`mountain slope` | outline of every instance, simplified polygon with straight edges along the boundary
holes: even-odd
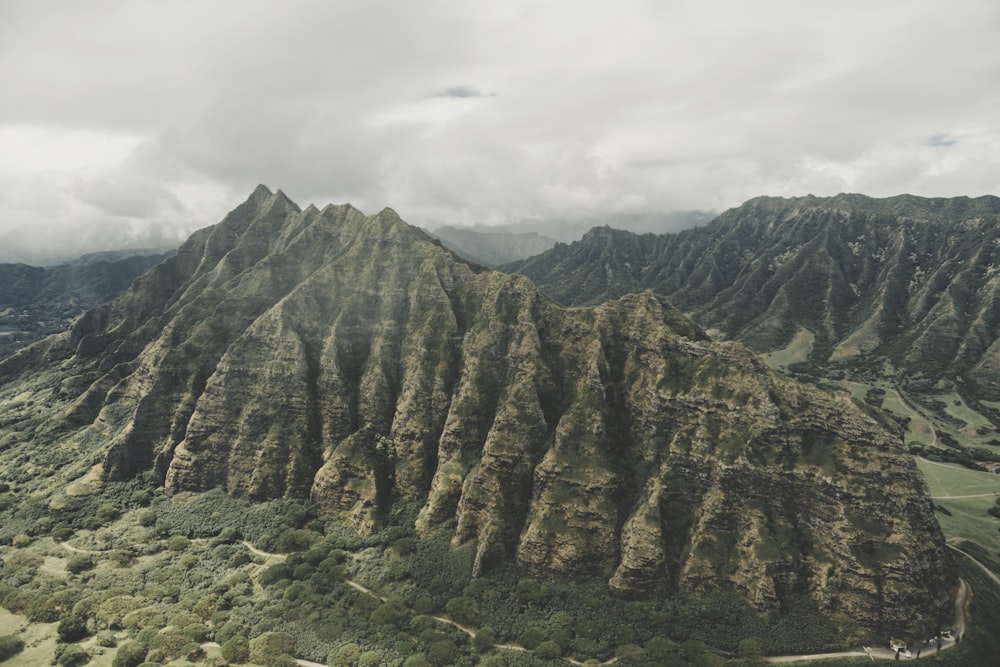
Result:
[[[0,476],[38,494],[77,479],[64,493],[79,493],[80,479],[120,479],[145,473],[172,493],[216,488],[249,498],[306,497],[363,533],[392,521],[411,521],[420,534],[451,530],[453,545],[473,543],[475,575],[511,558],[530,572],[598,576],[623,595],[733,587],[760,609],[778,611],[803,594],[829,614],[876,629],[933,629],[949,611],[947,588],[955,579],[922,477],[902,450],[898,426],[841,395],[824,394],[773,374],[741,344],[714,343],[666,301],[648,292],[589,308],[564,309],[543,295],[526,278],[486,271],[465,263],[388,210],[367,217],[349,206],[304,209],[262,186],[219,224],[199,232],[116,301],[81,318],[71,330],[0,362],[1,461]]]
[[[708,225],[673,235],[641,236],[605,228],[594,229],[578,242],[504,268],[530,277],[555,298],[567,304],[590,304],[649,288],[668,297],[703,326],[716,328],[762,351],[784,347],[799,329],[807,329],[816,336],[811,358],[820,362],[881,359],[906,372],[911,382],[935,382],[942,376],[962,379],[971,392],[992,400],[1000,396],[1000,200],[995,197],[936,199],[902,196],[879,200],[857,195],[841,195],[831,198],[758,198],[725,213]]]

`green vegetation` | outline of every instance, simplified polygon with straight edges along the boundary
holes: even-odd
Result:
[[[937,517],[946,535],[972,541],[1000,553],[1000,519],[990,514],[1000,496],[1000,475],[976,471],[958,465],[933,462],[917,458],[917,464],[927,480],[935,505],[946,510],[937,512]]]
[[[626,601],[609,594],[603,581],[538,580],[508,564],[477,580],[469,579],[472,552],[451,547],[448,528],[420,539],[395,527],[362,538],[333,523],[318,521],[306,506],[295,503],[269,503],[270,519],[264,511],[252,519],[255,504],[222,498],[215,492],[170,499],[156,494],[148,508],[124,506],[119,517],[96,531],[78,530],[70,541],[96,553],[76,554],[45,537],[0,552],[0,603],[48,623],[50,641],[37,647],[58,664],[74,665],[84,657],[78,646],[98,647],[108,667],[136,667],[144,662],[203,661],[201,643],[211,640],[221,645],[213,654],[232,663],[249,660],[258,665],[282,664],[288,655],[333,665],[385,664],[474,665],[500,661],[509,666],[542,665],[556,659],[605,661],[623,652],[632,658],[618,660],[623,665],[667,664],[661,658],[718,660],[720,655],[753,650],[753,639],[766,654],[839,647],[845,633],[805,602],[778,618],[756,613],[734,592]],[[309,532],[308,546],[285,557],[255,557],[238,539],[237,525],[256,531],[265,543],[289,530]],[[196,513],[184,520],[173,508],[198,508],[212,506],[219,527],[210,536]],[[46,561],[69,561],[84,555],[95,566],[74,574],[40,567]],[[170,520],[171,529],[141,525],[140,514],[150,511]],[[129,496],[111,484],[95,502]],[[375,589],[376,595],[365,594],[343,582],[345,577]],[[427,614],[449,618],[472,628],[472,635]],[[113,556],[123,550],[133,554],[128,566],[118,566]],[[496,649],[496,644],[519,644],[528,650]]]

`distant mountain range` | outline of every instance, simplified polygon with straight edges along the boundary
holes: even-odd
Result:
[[[443,245],[465,259],[489,267],[494,267],[507,263],[527,258],[541,253],[553,247],[557,241],[534,232],[505,232],[482,229],[478,230],[469,228],[446,226],[435,229],[432,234],[442,241]]]
[[[783,348],[799,333],[810,343],[809,361],[828,369],[844,366],[896,369],[901,381],[915,388],[932,386],[943,378],[956,381],[965,394],[991,400],[1000,400],[1000,199],[995,197],[927,199],[908,195],[881,199],[846,193],[835,197],[757,198],[726,212],[707,225],[673,234],[643,235],[603,227],[593,229],[577,242],[559,245],[538,256],[504,266],[505,270],[525,274],[560,302],[570,305],[593,304],[648,289],[665,296],[701,324],[763,352]]]
[[[87,310],[106,303],[126,290],[137,277],[168,256],[161,253],[137,253],[133,251],[120,251],[86,255],[66,264],[48,267],[36,267],[23,264],[0,264],[0,358],[45,336],[65,330],[73,320]]]

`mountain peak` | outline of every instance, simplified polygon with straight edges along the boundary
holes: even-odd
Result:
[[[259,201],[268,199],[274,194],[265,184],[258,184],[248,199],[252,201]]]
[[[601,576],[612,590],[631,595],[727,587],[760,609],[778,611],[800,594],[828,602],[830,612],[869,626],[911,627],[947,608],[951,571],[930,505],[918,471],[901,456],[901,436],[855,404],[771,375],[745,347],[709,341],[689,319],[650,291],[592,308],[563,308],[523,278],[478,269],[459,260],[389,208],[367,217],[348,206],[324,208],[322,217],[302,214],[284,195],[260,186],[249,202],[197,237],[205,252],[182,253],[155,268],[110,306],[79,320],[72,334],[45,351],[47,365],[25,370],[18,381],[64,387],[48,412],[0,413],[16,432],[40,434],[0,450],[0,476],[30,452],[34,472],[28,494],[86,472],[97,457],[108,480],[144,474],[171,493],[219,488],[250,499],[308,498],[328,517],[365,534],[402,520],[419,538],[446,530],[452,545],[470,545],[472,576],[512,559],[530,573]],[[853,557],[891,533],[895,548],[875,564]],[[80,458],[68,472],[62,454],[72,446]],[[784,552],[772,546],[783,534],[797,536]],[[877,603],[883,595],[899,602],[889,612]]]

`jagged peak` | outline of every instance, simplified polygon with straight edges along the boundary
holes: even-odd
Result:
[[[251,194],[248,199],[250,201],[256,201],[268,199],[273,196],[274,193],[264,184],[258,184]]]

